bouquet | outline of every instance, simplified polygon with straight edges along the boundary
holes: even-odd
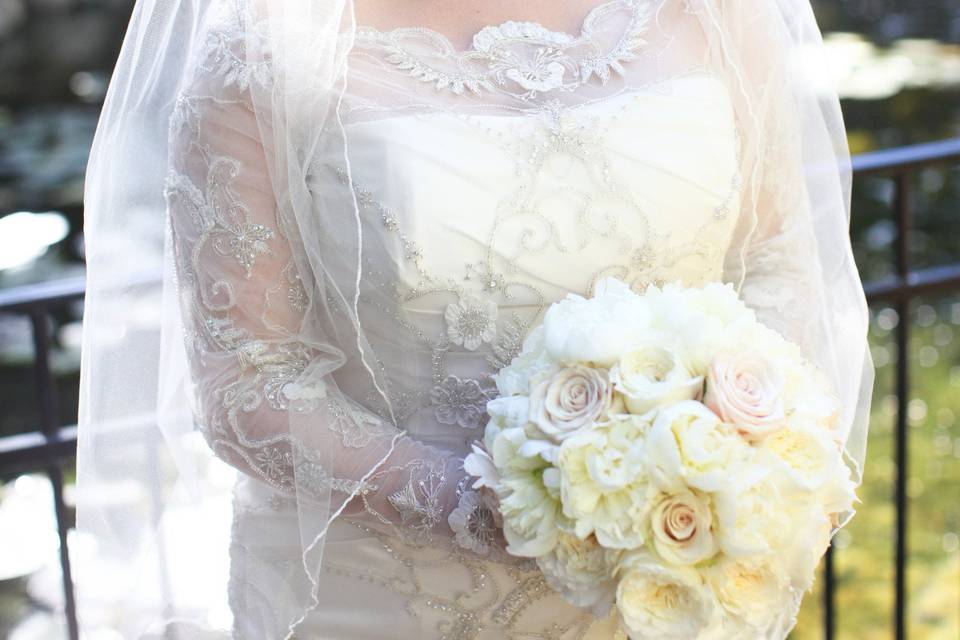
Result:
[[[489,500],[502,527],[509,555],[534,559],[549,585],[574,605],[605,617],[614,607],[631,639],[783,637],[792,625],[802,594],[812,586],[815,570],[841,514],[852,512],[856,489],[835,426],[839,406],[822,377],[796,346],[760,322],[729,285],[649,287],[641,296],[616,279],[601,281],[592,300],[572,295],[548,308],[543,323],[530,333],[519,355],[495,376],[499,395],[487,405],[491,420],[465,462],[475,500]]]

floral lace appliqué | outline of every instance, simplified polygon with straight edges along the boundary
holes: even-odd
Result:
[[[446,37],[432,30],[423,28],[400,28],[384,33],[368,27],[358,28],[356,46],[363,51],[379,52],[387,64],[421,81],[434,84],[438,90],[462,94],[469,91],[477,95],[498,90],[526,99],[557,90],[572,91],[595,77],[605,85],[613,74],[625,75],[624,63],[634,60],[646,42],[642,36],[653,15],[653,4],[645,0],[611,0],[593,9],[585,18],[579,36],[550,30],[538,23],[510,21],[484,28],[474,36],[471,49],[459,52]],[[603,32],[619,27],[618,36],[611,45]],[[627,17],[625,26],[620,23],[615,26],[614,16],[625,13]]]
[[[435,417],[439,423],[447,425],[456,425],[465,429],[474,429],[480,427],[486,410],[486,405],[490,397],[477,380],[469,379],[465,380],[453,375],[449,375],[438,385],[433,388],[430,395],[435,411]]]
[[[455,535],[455,542],[461,547],[469,550],[481,556],[487,556],[491,551],[497,536],[497,526],[494,514],[484,502],[480,494],[474,491],[465,491],[460,497],[457,508],[453,510],[448,518],[448,522]]]
[[[461,345],[469,351],[474,351],[485,343],[490,343],[496,338],[497,324],[497,305],[491,301],[486,301],[474,296],[470,296],[448,305],[444,314],[447,325],[447,335],[452,344]]]

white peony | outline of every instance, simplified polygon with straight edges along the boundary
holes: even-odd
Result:
[[[832,432],[823,429],[816,425],[811,425],[805,428],[795,428],[783,429],[765,439],[761,447],[761,452],[773,455],[765,458],[770,466],[780,471],[786,478],[785,482],[804,491],[815,493],[818,500],[829,513],[852,511],[856,499],[854,482],[849,469],[843,460],[839,447],[832,437]]]
[[[723,424],[715,414],[699,402],[689,400],[677,403],[659,411],[648,436],[646,462],[653,478],[663,491],[673,494],[686,486],[708,492],[714,492],[752,483],[759,472],[751,462],[753,455],[751,448],[727,425]]]
[[[668,350],[659,346],[648,345],[635,349],[623,356],[612,370],[610,375],[615,388],[623,397],[629,412],[636,414],[643,414],[653,409],[682,400],[699,399],[703,386],[703,376],[693,376],[682,363]]]
[[[487,412],[494,423],[504,428],[524,428],[528,422],[530,411],[529,397],[519,395],[517,396],[501,396],[489,401],[486,406]]]
[[[780,549],[779,554],[792,588],[799,593],[812,589],[819,561],[831,543],[832,524],[830,519],[816,503],[804,504],[787,502],[782,506],[789,514],[790,528],[783,532],[783,539],[779,545]]]
[[[503,520],[504,535],[508,543],[507,552],[522,557],[536,557],[549,552],[556,544],[558,532],[558,518],[561,512],[561,504],[555,493],[544,484],[544,472],[549,466],[540,456],[526,456],[521,453],[521,449],[528,439],[523,429],[504,429],[494,440],[491,453],[493,460],[500,473],[496,494],[500,501],[500,510]]]
[[[625,283],[609,278],[597,284],[595,298],[587,299],[572,294],[551,306],[545,314],[544,323],[544,346],[551,359],[562,363],[591,363],[597,366],[610,367],[643,336],[650,319],[650,310],[644,299],[632,292]]]
[[[634,555],[621,564],[621,578],[617,588],[617,608],[632,640],[688,640],[696,637],[710,622],[715,606],[714,598],[697,572],[688,568],[675,568],[667,567],[643,552]]]
[[[719,356],[713,360],[708,371],[704,403],[725,422],[734,424],[743,435],[754,441],[785,427],[785,416],[783,401],[783,377],[776,367],[764,357],[753,353]]]
[[[712,557],[718,549],[709,497],[703,494],[685,491],[677,494],[661,496],[653,509],[650,520],[654,548],[662,559],[671,564],[684,565],[693,565]]]
[[[501,369],[494,377],[499,395],[505,397],[528,394],[531,378],[545,371],[556,368],[557,362],[550,358],[544,347],[544,325],[539,325],[530,332],[524,341],[521,352],[513,360],[511,364]]]
[[[779,544],[784,531],[790,528],[791,523],[783,508],[783,498],[776,484],[768,478],[742,491],[724,491],[712,495],[717,522],[718,539],[721,550],[726,555],[732,557],[746,557],[769,552]]]
[[[606,549],[597,543],[596,538],[591,536],[583,540],[573,535],[560,533],[557,544],[551,552],[537,559],[537,565],[541,570],[547,583],[573,605],[587,609],[597,618],[602,618],[608,615],[614,600],[617,584],[614,573],[622,552]]]
[[[529,400],[529,419],[548,439],[558,444],[581,429],[592,425],[606,415],[612,404],[612,389],[607,371],[582,365],[574,365],[550,374],[543,374],[532,381]]]
[[[741,302],[730,285],[714,283],[701,288],[690,288],[677,284],[668,284],[661,288],[649,287],[643,296],[652,310],[653,319],[649,328],[668,347],[682,351],[683,360],[689,371],[696,375],[703,375],[716,353],[723,348],[738,350],[749,345],[752,329],[756,325],[754,313]]]
[[[561,492],[564,514],[572,521],[574,533],[582,539],[594,534],[602,546],[618,549],[636,548],[644,544],[649,508],[649,497],[652,491],[644,470],[644,433],[648,423],[636,416],[618,416],[610,421],[571,437],[561,445],[557,464],[561,477]]]

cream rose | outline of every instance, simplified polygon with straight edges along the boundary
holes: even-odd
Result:
[[[783,571],[769,555],[747,560],[724,559],[708,568],[705,573],[708,582],[712,588],[721,606],[745,626],[752,630],[752,634],[740,634],[744,637],[761,637],[769,626],[789,604],[789,581]]]
[[[617,588],[617,606],[622,621],[632,640],[688,640],[696,637],[709,623],[715,606],[713,598],[696,571],[688,568],[668,568],[642,552],[629,559],[621,565],[622,576]]]
[[[612,404],[612,389],[607,371],[595,369],[582,365],[575,365],[540,377],[533,382],[530,393],[529,420],[546,436],[558,444],[581,429],[595,423],[608,412]]]
[[[726,422],[734,424],[742,435],[750,439],[759,439],[782,428],[786,422],[782,398],[784,383],[781,375],[769,361],[756,354],[724,356],[715,358],[708,369],[704,403]]]
[[[713,520],[709,498],[702,494],[686,491],[675,495],[664,495],[656,505],[651,515],[651,527],[654,547],[659,555],[668,563],[683,565],[694,565],[713,556],[718,551],[718,544],[713,532]]]
[[[653,409],[682,400],[699,399],[702,391],[704,377],[692,375],[682,363],[668,350],[660,346],[648,345],[634,350],[624,356],[611,371],[611,379],[615,388],[623,397],[627,407],[632,414],[643,414]]]
[[[583,540],[573,535],[560,533],[556,547],[549,553],[536,559],[537,563],[550,587],[562,594],[567,601],[576,606],[589,609],[596,618],[606,617],[609,613],[615,597],[616,583],[614,572],[622,552],[602,548],[594,536],[590,536]]]

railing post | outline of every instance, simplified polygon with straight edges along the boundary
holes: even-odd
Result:
[[[57,437],[59,426],[57,391],[50,366],[51,330],[48,313],[44,308],[34,308],[29,315],[31,322],[34,347],[34,370],[41,421],[41,428],[49,443]],[[68,544],[68,536],[69,526],[63,494],[64,482],[63,473],[56,459],[51,459],[45,470],[53,488],[54,507],[59,539],[59,558],[61,566],[66,620],[70,640],[79,640],[79,629]]]
[[[897,348],[896,377],[895,388],[897,400],[895,432],[895,454],[896,468],[895,491],[896,527],[895,548],[895,640],[907,640],[906,568],[907,564],[907,503],[906,490],[908,474],[908,427],[907,422],[909,398],[909,326],[910,298],[901,298],[894,305],[899,318],[895,334]],[[897,223],[896,268],[898,279],[906,285],[910,271],[910,257],[909,253],[911,218],[909,203],[909,173],[900,171],[895,177],[894,211]]]
[[[833,640],[835,633],[835,585],[834,562],[834,548],[831,541],[831,545],[827,549],[824,559],[823,572],[824,572],[823,595],[823,613],[824,635],[824,640]]]

